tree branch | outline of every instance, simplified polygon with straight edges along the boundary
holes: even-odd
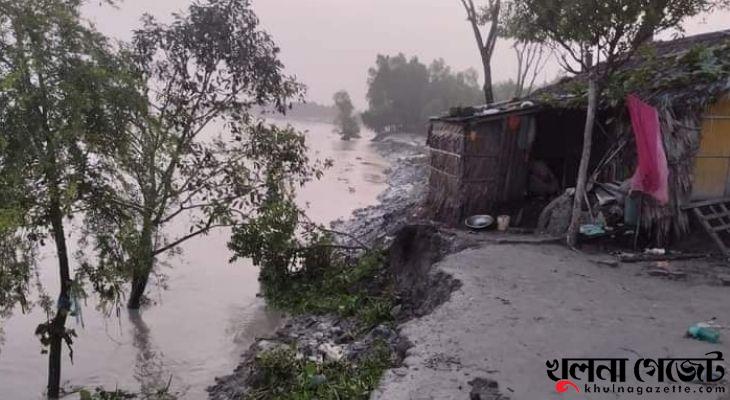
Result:
[[[152,254],[154,256],[156,256],[172,249],[189,240],[198,236],[209,232],[214,229],[218,228],[235,226],[235,224],[209,224],[205,226],[205,227],[179,238],[168,244],[160,248],[154,250]]]

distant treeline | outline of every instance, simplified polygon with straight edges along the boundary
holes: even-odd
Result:
[[[408,59],[403,53],[394,56],[378,55],[375,66],[369,70],[367,98],[369,109],[362,113],[362,120],[366,126],[380,134],[402,132],[418,133],[424,132],[429,118],[443,113],[452,107],[480,104],[484,102],[484,96],[478,80],[478,73],[473,69],[457,72],[453,71],[442,59],[437,59],[427,66],[416,57]],[[495,94],[498,99],[508,99],[514,92],[514,82],[507,82],[495,86]]]
[[[395,56],[377,55],[376,65],[369,70],[367,99],[369,108],[360,114],[353,113],[352,117],[356,121],[361,119],[363,124],[379,134],[402,133],[425,133],[430,117],[444,114],[454,107],[472,106],[484,103],[484,96],[477,71],[471,68],[464,71],[455,71],[442,59],[433,60],[428,66],[415,57],[409,58],[401,53]],[[295,102],[283,115],[271,109],[260,107],[256,113],[269,118],[340,124],[341,118],[335,105],[325,105],[315,102]],[[517,86],[512,79],[493,85],[495,101],[507,100],[514,97]]]

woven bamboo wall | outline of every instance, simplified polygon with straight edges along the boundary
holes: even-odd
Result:
[[[464,155],[461,194],[463,201],[461,219],[465,218],[470,215],[492,213],[495,204],[500,200],[505,170],[503,152],[505,144],[504,124],[503,120],[491,120],[472,126],[465,136],[466,141]]]
[[[530,148],[535,134],[535,118],[531,114],[471,122],[450,122],[436,121],[432,123],[428,144],[431,150],[430,175],[430,186],[427,201],[430,216],[436,220],[455,226],[460,224],[468,216],[476,214],[491,214],[498,204],[515,200],[521,200],[525,192],[528,170]]]
[[[431,150],[429,188],[427,200],[427,206],[432,218],[436,220],[451,224],[458,224],[461,211],[461,199],[460,192],[462,168],[462,157],[464,146],[464,131],[462,125],[440,122],[433,122],[429,136],[428,144]]]

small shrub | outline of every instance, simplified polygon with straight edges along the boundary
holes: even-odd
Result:
[[[278,349],[260,354],[256,361],[261,372],[251,390],[246,396],[244,400],[310,400],[367,399],[370,393],[377,385],[381,375],[391,365],[389,348],[385,343],[377,342],[369,354],[356,364],[345,361],[329,362],[318,364],[302,358],[297,360],[295,349]]]
[[[295,275],[290,278],[287,285],[276,290],[266,291],[268,302],[275,307],[294,314],[308,313],[321,315],[326,314],[333,314],[343,317],[354,317],[366,327],[389,322],[393,319],[390,314],[394,301],[394,292],[392,288],[391,279],[385,267],[381,253],[369,252],[360,257],[353,266],[342,260],[335,261],[326,268],[322,268],[320,276],[306,275]]]
[[[97,388],[92,392],[88,391],[90,390],[83,389],[79,391],[79,400],[121,400],[136,399],[137,395],[118,389],[113,391],[106,391],[101,388]]]

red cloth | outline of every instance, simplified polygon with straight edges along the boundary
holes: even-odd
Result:
[[[638,167],[631,181],[632,191],[640,191],[653,197],[661,204],[666,204],[668,200],[668,166],[661,133],[659,119],[657,110],[634,95],[628,95],[627,104],[631,117],[633,130],[635,135],[638,157]]]

